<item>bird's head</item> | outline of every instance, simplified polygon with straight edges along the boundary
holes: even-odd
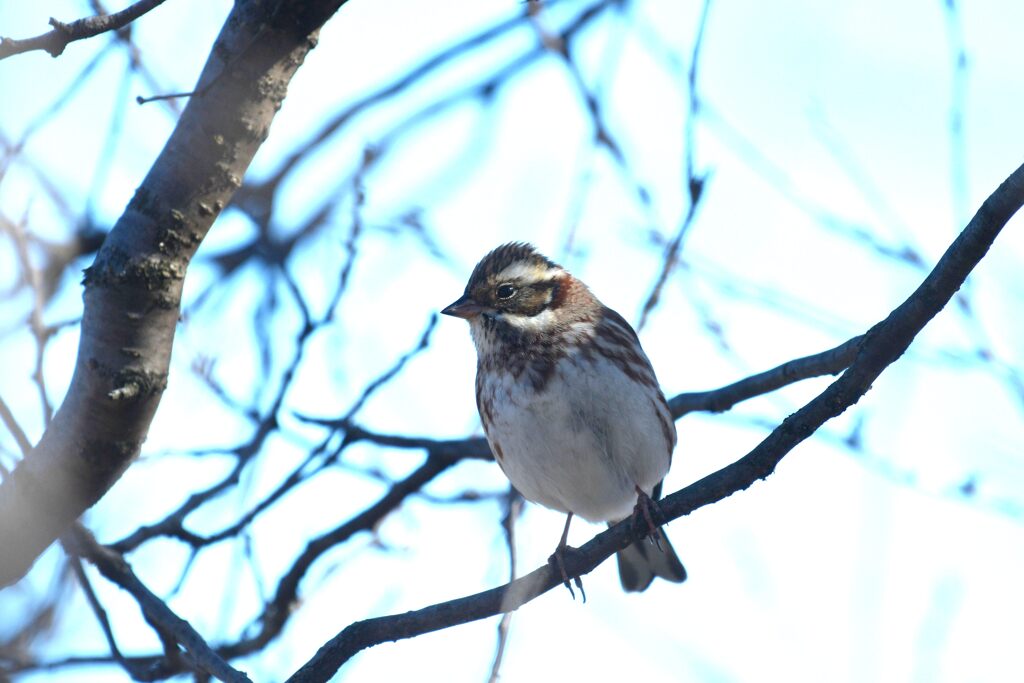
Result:
[[[470,322],[475,338],[479,332],[492,331],[507,335],[540,335],[557,333],[575,320],[582,306],[593,300],[586,287],[561,267],[536,251],[533,246],[523,243],[509,243],[494,249],[479,262],[470,277],[463,296],[441,311],[445,314],[463,318]]]

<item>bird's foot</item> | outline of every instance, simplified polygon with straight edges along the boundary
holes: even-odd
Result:
[[[637,502],[634,508],[633,515],[633,524],[635,528],[640,516],[642,516],[647,525],[647,534],[653,541],[659,550],[663,550],[661,544],[662,533],[659,525],[655,524],[654,519],[654,514],[661,516],[660,508],[656,502],[637,485],[635,489],[638,495]]]
[[[572,585],[573,583],[579,590],[584,604],[586,601],[586,596],[580,576],[573,576],[570,584],[570,578],[565,566],[565,557],[567,554],[571,556],[578,555],[579,550],[570,546],[560,545],[549,558],[548,562],[554,565],[560,574],[563,584],[569,591],[573,599],[576,597]]]

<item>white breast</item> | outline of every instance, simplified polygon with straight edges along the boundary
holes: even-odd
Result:
[[[571,512],[590,521],[620,520],[631,514],[636,500],[635,485],[649,494],[668,472],[670,456],[663,423],[657,412],[664,409],[658,390],[630,380],[616,365],[598,356],[594,361],[570,356],[558,362],[554,375],[539,393],[525,375],[518,381],[505,371],[480,376],[482,396],[490,402],[493,415],[486,432],[492,448],[508,478],[527,499],[564,512]]]

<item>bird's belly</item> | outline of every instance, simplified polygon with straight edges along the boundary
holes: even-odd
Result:
[[[560,511],[571,512],[590,521],[620,520],[630,514],[636,499],[636,485],[649,493],[667,473],[671,455],[648,388],[620,380],[612,365],[606,363],[608,372],[581,371],[575,366],[562,367],[539,392],[528,382],[513,381],[509,376],[484,382],[483,389],[491,400],[491,421],[486,430],[491,446],[510,481],[527,499]]]

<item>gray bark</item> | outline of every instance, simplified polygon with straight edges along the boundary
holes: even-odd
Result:
[[[84,278],[84,311],[76,367],[66,397],[39,442],[0,486],[0,588],[14,583],[26,573],[40,553],[65,532],[80,515],[102,497],[137,457],[165,388],[183,284],[189,262],[219,213],[230,202],[285,96],[288,83],[317,39],[319,28],[345,0],[300,3],[275,0],[241,0],[234,5],[212,49],[197,86],[169,140],[107,238]]]

